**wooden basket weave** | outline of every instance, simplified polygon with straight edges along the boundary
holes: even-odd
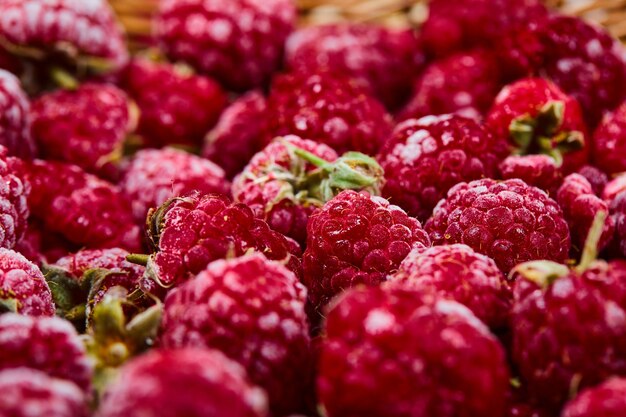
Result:
[[[412,26],[417,27],[427,18],[427,0],[296,0],[299,8],[301,25],[321,24],[342,21],[375,22],[391,26]],[[614,36],[626,42],[626,0],[545,0],[550,6],[560,8],[563,13],[580,16],[590,21],[603,26]],[[109,0],[127,30],[132,48],[137,48],[141,46],[146,34],[151,32],[151,16],[159,0]]]

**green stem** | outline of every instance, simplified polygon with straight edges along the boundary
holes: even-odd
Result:
[[[50,68],[50,75],[52,79],[56,84],[62,88],[70,90],[76,90],[79,86],[78,81],[71,75],[66,71],[62,69],[57,67]]]
[[[591,226],[584,246],[580,262],[576,269],[577,272],[582,273],[595,261],[596,257],[597,259],[599,243],[603,233],[606,219],[608,214],[606,211],[601,211],[597,213]]]
[[[149,259],[149,255],[145,254],[130,254],[126,256],[126,260],[131,263],[143,266],[147,265]]]

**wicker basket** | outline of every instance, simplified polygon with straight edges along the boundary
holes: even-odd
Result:
[[[301,25],[321,24],[342,21],[375,22],[390,26],[397,26],[401,27],[412,26],[417,27],[427,18],[427,0],[296,0],[299,8]],[[581,16],[590,21],[606,27],[612,35],[621,39],[626,42],[626,0],[545,0],[550,6],[560,8],[564,13]],[[146,35],[151,32],[151,16],[159,0],[110,0],[122,23],[126,28],[129,35],[130,46],[134,49],[141,48],[145,43]]]

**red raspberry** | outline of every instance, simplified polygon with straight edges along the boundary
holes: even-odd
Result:
[[[422,28],[422,35],[423,41],[429,53],[441,56],[462,49],[492,44],[506,33],[512,32],[529,23],[542,18],[547,14],[547,10],[540,0],[461,0],[457,1],[441,0],[434,0],[429,3],[429,16]]]
[[[568,174],[582,167],[587,162],[588,150],[586,128],[580,108],[575,99],[562,92],[557,86],[550,81],[538,78],[526,78],[506,86],[498,95],[487,117],[486,124],[496,136],[508,139],[520,154],[545,154],[553,157],[560,168],[562,164],[564,173]]]
[[[563,176],[561,171],[557,165],[555,159],[546,155],[526,155],[524,156],[509,156],[500,164],[499,168],[502,179],[521,179],[529,185],[536,187],[543,190],[551,196],[555,194],[563,180]]]
[[[519,263],[536,259],[546,259],[563,262],[567,259],[570,246],[570,236],[567,224],[557,203],[539,189],[528,185],[520,180],[507,180],[499,182],[491,179],[485,179],[457,185],[450,190],[447,197],[435,209],[432,218],[426,223],[425,227],[435,245],[463,243],[492,258],[503,272],[507,272]]]
[[[220,0],[162,0],[156,20],[156,31],[162,46],[171,58],[188,62],[198,70],[215,78],[230,89],[244,90],[264,84],[280,66],[286,39],[295,25],[296,15],[295,6],[291,0],[231,0],[227,2]]]
[[[23,314],[34,316],[52,316],[56,313],[50,290],[42,273],[36,265],[29,261],[19,253],[4,248],[0,248],[0,303],[4,306],[4,310],[14,311]]]
[[[583,260],[580,266],[570,272],[565,266],[549,262],[532,262],[518,266],[514,291],[514,307],[512,311],[513,357],[531,395],[547,407],[553,407],[556,411],[567,400],[569,393],[599,383],[611,375],[626,375],[626,261],[616,261],[609,263],[602,261],[591,262]]]
[[[293,73],[275,77],[268,101],[267,128],[265,140],[266,144],[276,137],[293,134],[329,145],[338,152],[357,151],[371,155],[375,155],[392,130],[392,121],[381,104],[375,99],[366,94],[356,81],[328,72],[322,72],[314,74]]]
[[[31,136],[30,127],[30,103],[20,84],[19,80],[12,74],[4,70],[0,70],[0,144],[8,149],[9,154],[23,158],[30,158],[34,156],[35,152],[35,146]]]
[[[59,233],[71,242],[91,248],[121,247],[130,251],[137,251],[141,249],[140,230],[134,223],[129,204],[118,188],[83,171],[79,167],[58,162],[36,160],[27,165],[27,177],[33,187],[29,199],[29,204],[34,216],[42,222],[47,230]]]
[[[587,179],[591,185],[595,194],[601,196],[605,187],[609,181],[608,176],[602,171],[596,167],[591,165],[586,165],[577,171],[578,173]]]
[[[260,92],[255,90],[242,96],[225,109],[214,129],[208,134],[203,151],[203,155],[223,168],[228,178],[232,178],[241,171],[252,157],[259,149],[261,145],[261,132],[264,128],[266,120],[266,99]]]
[[[500,79],[500,69],[493,53],[485,50],[476,50],[467,52],[461,52],[431,63],[422,73],[415,84],[411,99],[399,115],[400,120],[441,114],[456,113],[470,118],[479,119],[488,111],[501,86]]]
[[[88,393],[91,386],[92,368],[81,339],[74,328],[69,322],[57,317],[34,317],[8,313],[0,316],[0,350],[4,353],[0,358],[0,369],[27,367],[43,371],[49,376],[74,382],[78,386]]]
[[[608,202],[612,201],[620,194],[624,191],[626,191],[626,173],[622,173],[614,177],[611,181],[607,182],[601,194],[603,199]]]
[[[36,370],[24,368],[0,371],[0,391],[2,395],[0,399],[0,415],[8,417],[24,417],[43,416],[66,417],[85,417],[89,415],[87,408],[87,399],[84,393],[74,384],[70,382],[50,377],[44,373]]]
[[[622,191],[611,199],[604,199],[609,205],[611,217],[609,221],[614,222],[615,232],[612,248],[615,253],[626,258],[626,192]],[[604,192],[610,191],[609,186],[607,186],[607,190]]]
[[[492,259],[475,252],[470,247],[460,244],[449,245],[427,248],[414,248],[400,266],[398,271],[390,278],[391,284],[422,291],[433,291],[440,296],[454,300],[468,307],[476,316],[493,329],[500,329],[506,326],[512,298],[511,292],[505,277]]]
[[[604,112],[616,108],[626,97],[626,60],[621,43],[599,28],[591,25],[576,17],[554,14],[545,19],[531,22],[524,22],[524,26],[503,36],[504,45],[498,48],[506,53],[505,61],[508,61],[513,75],[539,74],[551,80],[564,91],[580,103],[585,119],[591,128],[600,121]]]
[[[29,213],[29,209],[27,199],[31,191],[30,183],[24,178],[23,165],[20,160],[12,157],[7,157],[7,149],[0,145],[0,247],[13,249],[23,236],[27,227]]]
[[[230,184],[226,179],[223,170],[213,163],[197,156],[183,151],[168,148],[159,150],[149,149],[137,152],[126,168],[120,187],[131,202],[134,216],[139,221],[144,222],[149,209],[158,207],[172,197],[184,196],[197,191],[202,194],[221,194],[226,196],[230,194]]]
[[[590,183],[582,176],[578,174],[571,174],[565,178],[556,196],[556,199],[563,211],[564,216],[568,223],[572,239],[573,245],[580,250],[583,248],[591,226],[598,212],[608,212],[608,204],[600,198],[596,196]],[[614,232],[614,220],[610,218],[606,221],[598,249],[599,250],[603,249],[611,240]]]
[[[508,374],[504,352],[497,340],[489,331],[467,308],[455,302],[400,288],[359,288],[348,291],[327,315],[325,337],[322,341],[320,362],[317,383],[320,400],[326,415],[349,417],[365,416],[376,417],[417,416],[500,417],[504,415],[508,386]]]
[[[196,347],[208,347],[218,349],[247,369],[251,381],[266,389],[274,415],[284,415],[302,410],[309,386],[310,356],[309,328],[305,311],[306,290],[295,275],[280,264],[268,260],[259,254],[236,259],[215,261],[196,277],[169,293],[166,299],[162,325],[161,344],[167,348]]]
[[[562,412],[562,417],[621,417],[626,415],[626,378],[613,377],[600,385],[596,387],[585,390],[574,399],[567,404]]]
[[[96,417],[124,417],[141,415],[167,417],[203,417],[211,415],[225,417],[266,417],[267,400],[262,390],[249,384],[244,369],[216,350],[183,349],[181,350],[156,350],[136,358],[123,367],[116,383],[110,384],[97,413]]]
[[[391,204],[383,198],[372,196],[365,192],[344,191],[310,216],[307,228],[308,235],[307,246],[303,259],[304,277],[303,281],[308,288],[310,300],[315,307],[320,307],[328,303],[332,297],[344,290],[359,284],[376,285],[385,280],[387,274],[395,271],[414,246],[430,246],[429,239],[418,220],[409,216],[400,208]]]
[[[366,86],[369,92],[391,108],[397,107],[408,98],[407,94],[414,76],[423,64],[425,59],[417,39],[412,30],[399,30],[367,24],[341,23],[325,25],[313,26],[300,29],[291,35],[287,43],[287,64],[291,69],[308,72],[326,68],[334,72],[345,74]]]
[[[148,266],[148,275],[162,286],[168,288],[179,284],[204,270],[207,265],[214,260],[241,256],[250,251],[257,251],[265,255],[268,259],[285,262],[292,271],[300,271],[300,262],[297,256],[299,251],[296,243],[288,240],[282,235],[271,230],[265,222],[255,218],[251,209],[243,204],[233,204],[225,197],[213,195],[198,196],[194,195],[170,200],[149,216],[149,222],[151,238],[157,252],[151,256]]]
[[[593,138],[593,160],[595,165],[610,175],[617,174],[626,171],[626,101],[612,113],[605,116],[595,132]]]
[[[162,146],[170,144],[181,144],[195,146],[201,144],[205,134],[214,126],[227,102],[226,94],[217,83],[208,77],[194,74],[190,71],[167,64],[157,64],[144,59],[136,59],[127,68],[123,76],[122,85],[139,107],[140,115],[137,131],[149,146]]]
[[[131,114],[126,94],[115,86],[87,83],[74,90],[60,90],[40,97],[32,104],[32,133],[44,158],[75,164],[89,172],[107,178],[116,178],[117,169],[113,162],[120,158],[126,138],[133,129],[136,122]]]
[[[475,121],[458,116],[445,115],[443,116],[428,116],[418,120],[409,120],[397,126],[391,138],[387,140],[377,157],[385,173],[386,183],[383,190],[383,196],[422,220],[427,219],[435,206],[446,194],[449,189],[460,182],[495,177],[500,161],[510,153],[505,140],[493,136]]]
[[[80,1],[76,0],[4,0],[0,6],[0,35],[4,40],[6,49],[21,57],[33,56],[32,52],[27,55],[27,50],[34,49],[39,54],[55,59],[59,52],[76,61],[79,68],[93,68],[97,70],[121,68],[129,59],[121,28],[117,23],[108,2],[101,0]]]

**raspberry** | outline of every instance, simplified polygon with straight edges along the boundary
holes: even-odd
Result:
[[[42,273],[36,265],[29,261],[19,253],[4,248],[0,248],[0,304],[4,310],[14,311],[23,314],[34,316],[52,316],[56,313],[50,290]]]
[[[626,414],[626,378],[613,377],[600,385],[596,387],[588,389],[584,391],[566,405],[562,413],[562,417],[620,417]]]
[[[608,176],[602,171],[596,167],[591,165],[586,165],[579,169],[578,173],[587,179],[591,185],[593,190],[596,195],[601,196],[605,187],[609,181]]]
[[[203,155],[223,168],[228,178],[232,178],[242,170],[255,153],[259,150],[261,138],[261,132],[264,128],[266,120],[266,99],[260,92],[255,90],[245,94],[232,103],[222,114],[215,128],[208,134],[203,151]]]
[[[170,58],[187,62],[201,72],[212,76],[230,89],[241,91],[265,84],[281,64],[285,41],[295,25],[296,15],[295,6],[291,0],[233,0],[226,2],[219,0],[165,0],[160,2],[160,10],[156,17],[156,32],[162,46]]]
[[[215,194],[230,195],[230,183],[226,180],[223,170],[209,161],[183,151],[169,148],[160,150],[148,149],[137,152],[126,168],[120,187],[131,202],[134,216],[139,221],[144,222],[149,209],[158,207],[170,198],[188,195],[193,192],[198,192],[202,194]]]
[[[425,227],[435,245],[463,243],[493,259],[501,270],[505,273],[519,263],[536,259],[545,259],[563,262],[567,259],[570,246],[570,236],[567,224],[557,203],[536,187],[530,186],[520,180],[507,180],[499,182],[491,179],[485,179],[457,185],[450,190],[446,199],[439,203]]]
[[[123,367],[116,383],[110,384],[97,413],[96,417],[123,417],[139,415],[169,417],[202,417],[210,415],[229,417],[266,417],[267,402],[266,397],[262,390],[249,384],[244,369],[216,350],[183,349],[181,350],[156,350],[135,359]]]
[[[41,221],[47,230],[59,233],[71,242],[91,248],[121,247],[130,251],[139,251],[141,246],[139,228],[133,224],[130,206],[118,188],[83,171],[79,167],[58,162],[36,160],[27,165],[27,177],[32,186],[32,191],[29,197],[29,204],[33,215]]]
[[[161,344],[167,348],[196,347],[208,347],[218,349],[246,368],[251,380],[267,390],[271,410],[276,415],[286,415],[291,412],[302,411],[304,397],[311,388],[307,386],[309,382],[310,348],[309,332],[305,310],[306,289],[294,274],[279,264],[268,260],[259,254],[236,259],[215,261],[195,278],[172,291],[166,298],[162,327]]]
[[[112,85],[87,83],[74,90],[61,90],[40,96],[32,105],[32,132],[43,157],[77,165],[89,172],[107,178],[116,178],[117,169],[113,162],[121,156],[126,137],[134,128],[135,121],[129,109],[128,98],[123,91]]]
[[[302,28],[291,35],[287,42],[287,64],[291,69],[308,72],[327,68],[334,72],[342,73],[358,81],[367,87],[368,91],[390,108],[395,108],[408,99],[407,92],[411,86],[411,81],[422,65],[425,59],[415,35],[411,30],[398,30],[367,24],[349,24],[339,23]]]
[[[0,398],[0,416],[15,417],[50,416],[59,417],[85,417],[89,415],[87,408],[87,399],[84,393],[74,384],[70,382],[53,378],[40,371],[26,368],[0,371],[0,390],[3,394]]]
[[[502,179],[518,179],[522,180],[529,185],[536,187],[544,191],[549,195],[555,195],[564,178],[561,171],[557,165],[555,159],[546,155],[525,155],[523,156],[510,156],[501,163],[499,167]]]
[[[34,317],[8,313],[0,316],[0,348],[3,354],[0,358],[0,370],[24,367],[40,370],[53,377],[73,382],[87,393],[91,386],[92,368],[79,335],[69,322],[57,317]]]
[[[626,174],[622,173],[614,177],[611,181],[607,182],[601,194],[603,199],[608,202],[612,201],[620,194],[624,191],[626,191]]]
[[[439,299],[431,295],[397,288],[359,288],[348,291],[327,315],[325,336],[321,343],[321,354],[317,384],[321,404],[327,415],[351,417],[362,416],[421,416],[438,417],[503,416],[506,404],[508,375],[504,352],[497,340],[488,330],[467,308],[451,300]]]
[[[429,238],[416,219],[408,216],[403,210],[380,197],[370,196],[367,192],[344,191],[310,216],[307,228],[307,246],[303,259],[304,277],[303,282],[308,288],[310,300],[314,307],[322,307],[334,296],[346,289],[359,284],[375,285],[385,280],[386,275],[396,270],[413,246],[430,246]]]
[[[532,262],[520,265],[517,269],[511,324],[513,333],[513,358],[533,397],[546,406],[558,410],[568,398],[568,394],[578,389],[595,385],[612,375],[626,375],[626,282],[626,262],[583,261],[576,270],[568,271],[567,267],[549,262]]]
[[[425,117],[419,120],[409,120],[397,126],[393,134],[380,151],[378,158],[385,172],[386,183],[382,195],[422,220],[427,219],[435,206],[445,195],[450,188],[460,182],[496,176],[499,162],[509,154],[508,146],[505,140],[496,138],[475,121],[458,116],[445,115]]]
[[[617,174],[626,171],[626,132],[626,101],[612,113],[605,116],[595,132],[593,138],[593,153],[592,155],[595,165],[610,175]]]
[[[168,64],[157,64],[144,59],[136,59],[127,68],[123,76],[122,85],[139,107],[140,115],[137,131],[149,146],[162,146],[170,144],[181,144],[195,146],[201,144],[204,136],[215,124],[227,102],[227,97],[218,84],[210,78],[192,73]]]
[[[401,264],[398,271],[390,279],[390,284],[423,291],[433,291],[440,296],[454,300],[468,307],[476,316],[493,329],[500,329],[506,326],[512,298],[511,292],[504,276],[492,259],[477,253],[468,246],[460,244],[427,248],[417,248],[412,251]]]
[[[626,192],[621,192],[613,198],[609,200],[604,200],[608,202],[611,216],[609,221],[613,221],[615,228],[615,234],[613,242],[613,251],[622,256],[626,256]],[[605,191],[610,190],[608,185]]]
[[[454,113],[479,120],[489,109],[500,88],[500,69],[493,53],[486,50],[476,50],[465,52],[460,52],[432,63],[424,70],[415,84],[411,99],[398,116],[400,120],[434,115]]]
[[[19,80],[12,74],[4,70],[0,70],[0,144],[8,149],[9,154],[23,158],[30,158],[34,156],[35,152],[35,145],[32,139],[30,129],[30,103],[20,84]]]
[[[271,92],[268,100],[266,144],[276,137],[293,134],[329,145],[338,152],[357,151],[374,156],[388,136],[392,129],[391,119],[381,104],[375,99],[369,96],[356,82],[341,75],[328,72],[321,72],[313,74],[292,73],[276,77],[273,82]]]
[[[608,204],[600,198],[596,196],[590,183],[582,176],[578,174],[571,174],[564,179],[563,183],[559,189],[556,198],[561,208],[568,223],[572,239],[573,245],[578,247],[578,249],[582,249],[587,238],[591,226],[597,213],[601,211],[608,212]],[[603,248],[612,240],[614,229],[614,224],[612,219],[608,219],[605,224],[598,250]]]
[[[508,85],[499,93],[487,117],[486,124],[496,136],[509,140],[512,145],[516,147],[519,154],[545,154],[554,158],[558,166],[563,165],[564,174],[574,172],[586,163],[588,152],[586,128],[579,105],[573,97],[564,93],[551,81],[538,78],[526,78]]]
[[[170,200],[149,216],[149,223],[151,238],[157,252],[152,255],[148,263],[148,275],[162,286],[168,288],[176,285],[203,271],[207,265],[214,260],[241,256],[250,251],[257,251],[265,255],[268,259],[285,262],[292,271],[300,271],[300,262],[297,257],[299,249],[296,243],[288,240],[282,235],[271,230],[265,222],[255,218],[251,209],[243,204],[232,204],[225,197],[213,195],[191,196]]]
[[[29,211],[27,200],[31,190],[29,181],[24,178],[23,166],[20,160],[12,157],[7,157],[7,149],[0,145],[0,248],[14,248],[24,234],[27,227],[27,223],[29,215]]]

